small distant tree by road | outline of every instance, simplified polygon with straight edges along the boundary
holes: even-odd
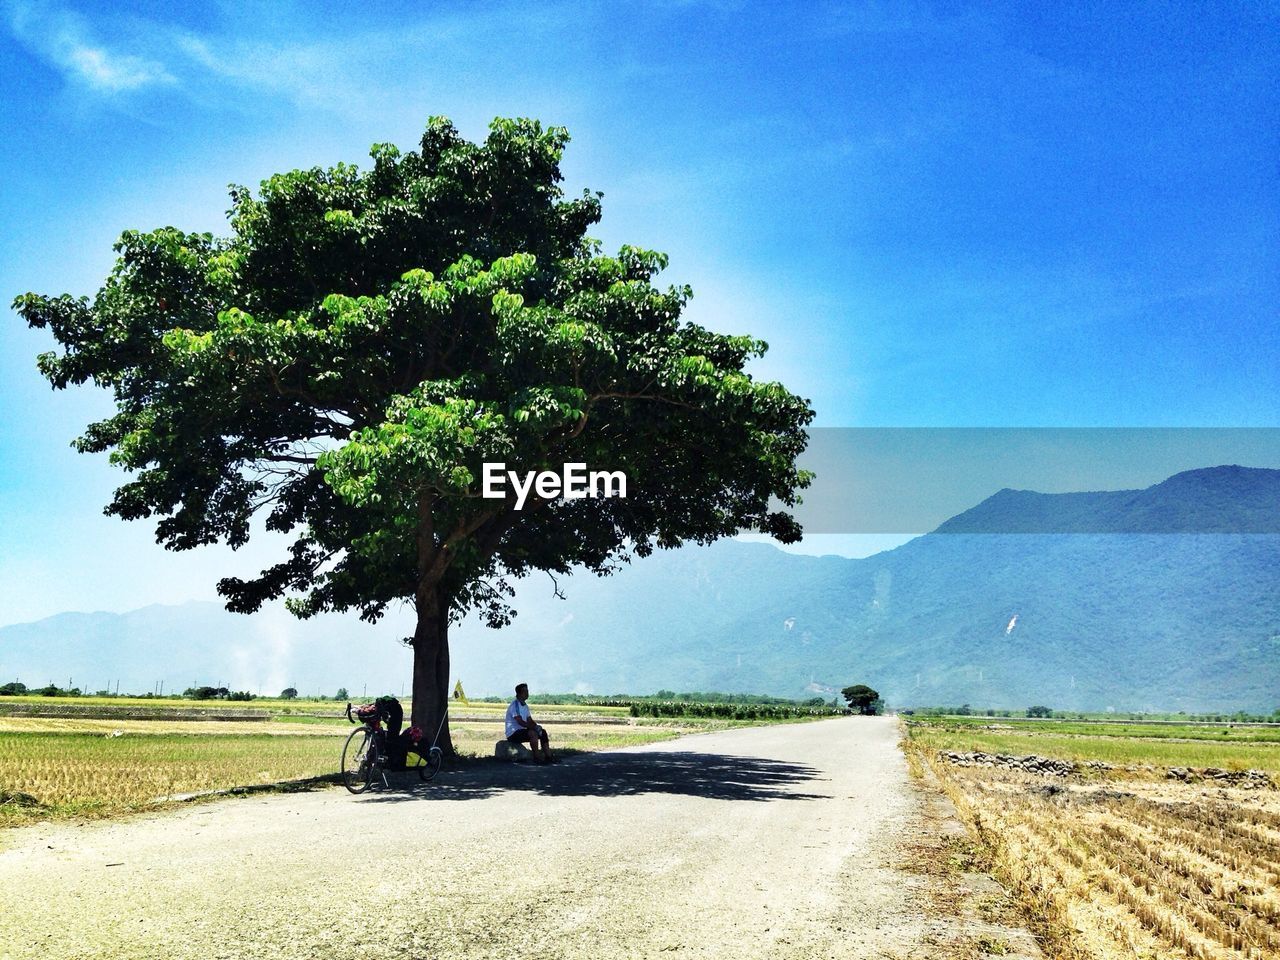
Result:
[[[343,687],[339,687],[333,698],[338,701],[345,701],[349,699],[349,694],[347,688]]]
[[[229,689],[225,687],[201,686],[186,688],[183,694],[183,698],[199,700],[226,699],[231,695]]]
[[[874,715],[882,710],[882,703],[879,693],[869,686],[862,684],[858,684],[842,689],[841,693],[850,708],[862,715]]]
[[[1049,707],[1041,705],[1036,705],[1028,708],[1025,715],[1029,718],[1052,718],[1052,711]]]
[[[283,690],[280,695],[280,698],[286,700],[292,700],[298,698],[298,692],[296,688],[288,687]]]

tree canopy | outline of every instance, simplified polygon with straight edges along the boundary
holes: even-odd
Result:
[[[346,164],[273,175],[257,191],[232,187],[229,237],[167,228],[121,235],[115,267],[94,298],[24,294],[14,305],[33,327],[49,329],[63,350],[40,355],[40,370],[58,388],[89,382],[114,391],[117,413],[88,427],[75,444],[131,472],[106,510],[125,519],[154,518],[157,541],[172,550],[248,542],[255,518],[291,538],[287,555],[252,579],[223,578],[217,587],[232,611],[251,612],[282,596],[297,616],[350,608],[374,622],[396,601],[416,607],[414,706],[442,710],[448,677],[447,623],[477,608],[492,626],[509,621],[510,580],[535,570],[608,572],[633,555],[755,528],[788,543],[801,534],[788,510],[810,478],[796,466],[813,413],[807,401],[744,370],[767,346],[753,337],[719,334],[679,319],[691,289],[654,285],[667,257],[627,245],[609,256],[585,232],[601,218],[600,193],[565,198],[559,166],[568,132],[529,120],[495,120],[482,144],[469,142],[445,119],[433,118],[415,152],[375,144],[369,170]],[[531,498],[524,508],[481,496],[482,465],[496,461],[524,472],[579,462],[627,475],[627,498]]]
[[[841,693],[850,709],[854,710],[864,715],[873,715],[879,711],[881,704],[880,695],[875,689],[863,684],[857,684],[842,689]]]

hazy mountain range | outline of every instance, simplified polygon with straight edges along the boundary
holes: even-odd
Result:
[[[654,554],[603,580],[586,575],[561,580],[562,601],[544,575],[521,583],[515,624],[498,632],[465,622],[453,634],[454,671],[472,695],[506,691],[520,678],[545,691],[651,692],[657,689],[747,691],[802,697],[858,682],[870,683],[896,705],[945,703],[1021,707],[1034,703],[1076,709],[1267,710],[1280,705],[1280,534],[1184,531],[1274,530],[1280,514],[1280,470],[1218,467],[1184,473],[1142,491],[1056,494],[1003,490],[924,536],[868,559],[796,556],[766,544],[733,541]],[[337,615],[299,623],[278,609],[250,617],[231,615],[209,602],[114,613],[70,613],[0,629],[0,679],[18,678],[31,685],[71,680],[90,691],[120,680],[122,689],[181,689],[196,682],[273,693],[290,684],[305,692],[400,692],[409,675],[409,652],[396,641],[412,629],[404,610],[373,627]]]

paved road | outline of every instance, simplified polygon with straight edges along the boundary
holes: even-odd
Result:
[[[922,812],[896,744],[899,730],[891,718],[844,718],[821,722],[739,729],[602,754],[576,756],[552,767],[485,765],[444,773],[428,786],[406,781],[393,791],[353,797],[338,788],[226,800],[117,822],[25,827],[0,840],[0,958],[274,958],[588,958],[681,957],[768,958],[928,956],[921,877],[898,869]]]

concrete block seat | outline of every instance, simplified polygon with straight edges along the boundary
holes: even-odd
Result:
[[[532,751],[523,743],[512,743],[504,739],[496,742],[494,749],[494,756],[498,759],[513,762],[527,762],[533,759]]]

